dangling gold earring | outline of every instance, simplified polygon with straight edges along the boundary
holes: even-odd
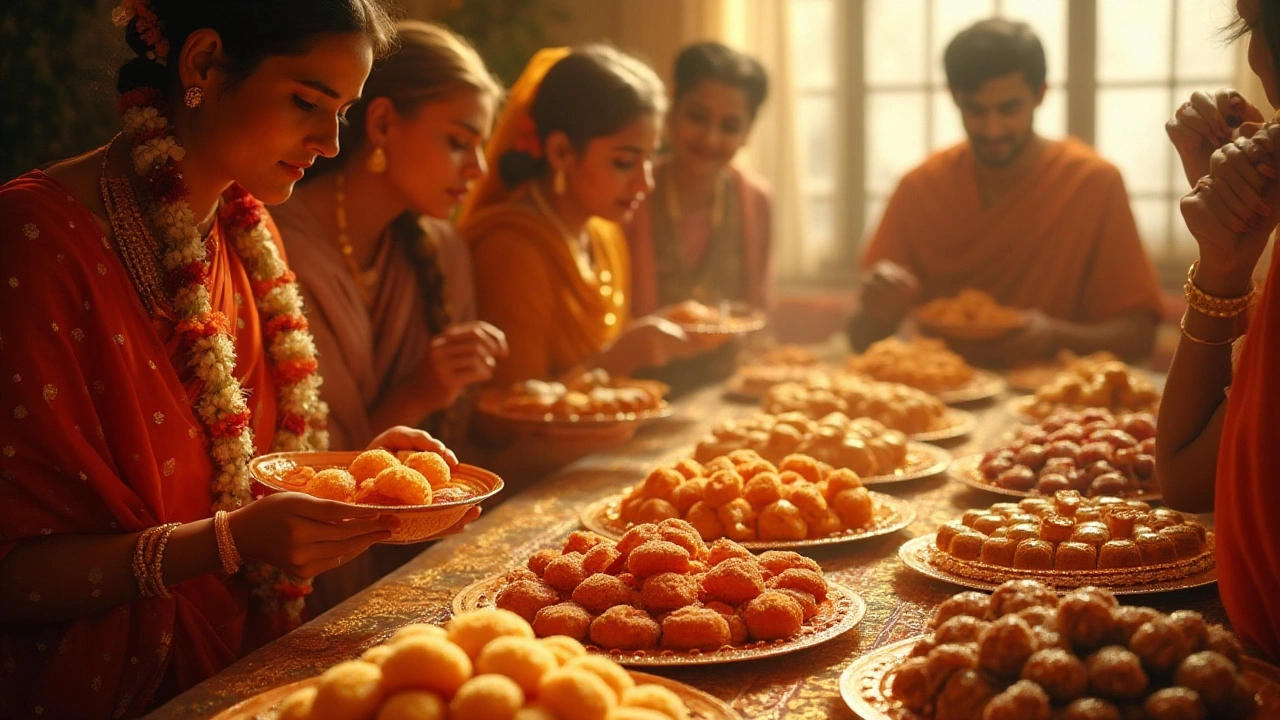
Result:
[[[197,108],[202,104],[204,95],[202,89],[197,86],[192,86],[186,90],[184,97],[184,104],[189,108]]]
[[[553,190],[556,195],[561,196],[565,194],[566,190],[566,178],[563,170],[557,170],[553,180]]]
[[[379,174],[385,172],[387,165],[387,157],[385,152],[382,147],[376,147],[366,160],[366,168],[370,173]]]

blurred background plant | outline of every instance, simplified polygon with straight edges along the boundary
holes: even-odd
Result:
[[[471,41],[496,75],[509,87],[517,78],[530,57],[539,49],[547,45],[547,27],[566,24],[571,18],[562,0],[418,0],[405,0],[400,3],[414,17],[423,17],[444,24]]]

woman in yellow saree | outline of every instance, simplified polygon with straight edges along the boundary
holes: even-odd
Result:
[[[631,288],[627,245],[619,224],[627,220],[652,188],[652,163],[664,109],[664,88],[652,70],[636,59],[609,47],[592,46],[574,50],[549,48],[536,54],[512,89],[485,156],[498,171],[484,179],[465,205],[458,226],[472,248],[478,316],[506,332],[511,355],[495,371],[494,382],[502,385],[531,378],[554,379],[582,368],[600,367],[616,375],[626,375],[641,367],[662,365],[674,358],[693,356],[704,348],[673,324],[656,316],[633,321],[629,311]]]

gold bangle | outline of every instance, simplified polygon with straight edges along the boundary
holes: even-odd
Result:
[[[148,561],[155,538],[158,533],[159,527],[153,527],[145,530],[140,534],[136,542],[132,563],[132,571],[140,596],[146,597],[150,595],[150,586],[148,580]]]
[[[1245,294],[1235,297],[1218,297],[1206,293],[1197,286],[1194,281],[1194,276],[1199,264],[1199,260],[1195,260],[1189,267],[1184,285],[1184,294],[1190,308],[1206,316],[1220,319],[1238,316],[1246,312],[1253,303],[1256,297],[1257,286],[1256,281],[1251,281],[1249,289]]]
[[[170,536],[181,523],[168,523],[158,528],[156,545],[150,560],[149,573],[149,582],[151,595],[165,598],[172,597],[165,585],[163,575],[163,554]]]
[[[1211,347],[1227,347],[1233,344],[1239,338],[1239,334],[1224,341],[1210,341],[1204,340],[1195,336],[1188,331],[1186,324],[1187,315],[1184,313],[1180,322],[1180,328],[1182,336],[1188,340],[1200,345]]]
[[[217,541],[219,557],[222,565],[223,572],[229,575],[235,574],[241,565],[242,561],[229,526],[229,514],[223,510],[218,510],[214,516],[214,522],[215,536]]]

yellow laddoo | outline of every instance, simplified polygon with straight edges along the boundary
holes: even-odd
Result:
[[[442,639],[447,638],[447,634],[443,627],[427,623],[413,623],[400,628],[394,633],[390,637],[386,642],[389,644],[393,644],[405,639],[421,635],[440,638]]]
[[[608,684],[619,701],[625,693],[636,685],[630,675],[620,665],[605,657],[593,655],[587,655],[575,658],[564,665],[565,669],[583,670],[598,676]]]
[[[416,452],[405,458],[404,465],[418,472],[425,477],[433,490],[438,490],[448,485],[452,477],[451,471],[446,461],[438,454],[430,452]]]
[[[587,651],[580,641],[560,634],[540,639],[540,643],[554,654],[558,662],[562,665],[577,657],[586,655]]]
[[[362,484],[366,481],[375,478],[379,473],[388,468],[398,466],[399,462],[391,453],[383,449],[374,449],[362,452],[352,461],[348,468],[358,484]]]
[[[391,696],[384,702],[377,715],[375,720],[449,720],[448,705],[437,695],[431,692],[411,690],[399,692]]]
[[[597,675],[582,669],[559,668],[546,674],[539,690],[539,701],[562,720],[604,720],[610,710],[616,706],[616,696],[613,689]]]
[[[393,652],[384,659],[381,666],[384,689],[389,693],[404,689],[430,690],[448,698],[452,697],[461,685],[473,675],[472,661],[462,649],[443,638],[422,635],[403,639],[393,646]]]
[[[514,712],[511,720],[559,720],[556,716],[547,709],[539,705],[528,705]]]
[[[688,720],[689,714],[683,702],[673,691],[661,686],[647,683],[635,686],[624,694],[621,701],[623,706],[650,709],[661,713],[674,720]]]
[[[383,470],[370,482],[363,483],[357,491],[357,501],[372,504],[428,505],[432,500],[432,489],[426,478],[417,471],[405,466],[395,466]]]
[[[383,699],[383,675],[378,666],[358,660],[338,663],[321,675],[316,686],[316,694],[312,707],[311,717],[315,720],[364,720],[374,714]]]
[[[380,666],[385,659],[392,653],[392,646],[388,644],[373,646],[360,655],[360,660]]]
[[[493,639],[506,636],[533,638],[534,633],[530,625],[514,612],[498,609],[487,609],[468,612],[453,617],[446,627],[449,640],[465,651],[468,656],[473,659],[477,658],[485,645]]]
[[[310,720],[317,691],[315,686],[301,689],[292,693],[283,700],[279,706],[277,720]]]
[[[352,501],[357,489],[356,479],[348,472],[340,468],[329,468],[320,471],[309,479],[304,488],[304,492],[316,497],[346,502]]]
[[[507,636],[494,639],[485,646],[477,658],[475,665],[476,672],[483,674],[499,674],[511,678],[528,695],[535,695],[542,678],[548,672],[558,667],[560,662],[554,652],[537,640],[528,638]]]
[[[519,686],[510,678],[497,674],[482,674],[472,678],[461,686],[450,704],[451,720],[509,720],[524,703],[525,695]]]

